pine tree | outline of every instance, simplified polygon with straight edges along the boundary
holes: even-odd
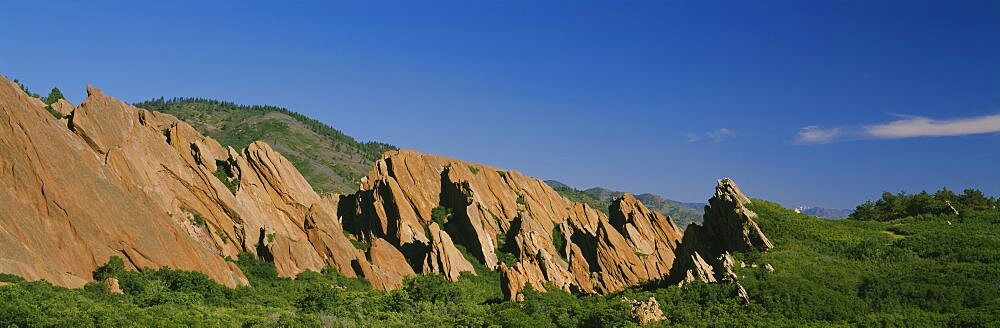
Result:
[[[46,99],[45,98],[45,103],[50,105],[58,101],[58,100],[65,99],[64,95],[61,92],[57,87],[54,87],[50,92]]]

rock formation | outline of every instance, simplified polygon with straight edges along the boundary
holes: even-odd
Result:
[[[90,87],[87,99],[71,111],[65,124],[51,117],[42,104],[5,79],[0,80],[0,272],[15,274],[30,280],[45,279],[60,286],[79,287],[91,279],[91,273],[112,256],[122,257],[131,270],[166,267],[203,272],[213,279],[228,286],[248,284],[240,269],[224,259],[248,252],[274,261],[280,275],[293,276],[304,270],[318,271],[329,264],[348,276],[372,271],[364,253],[354,248],[342,232],[336,214],[336,201],[318,196],[288,161],[264,143],[255,143],[241,151],[227,149],[171,116],[133,107]]]
[[[629,193],[613,201],[611,218],[588,206],[570,202],[542,181],[525,176],[517,172],[410,151],[392,151],[386,153],[363,180],[357,193],[343,197],[339,203],[345,228],[361,240],[383,239],[397,248],[415,272],[424,274],[437,273],[455,281],[461,272],[475,273],[469,261],[479,261],[489,268],[501,271],[505,294],[513,299],[526,284],[543,291],[546,284],[565,290],[586,293],[606,293],[647,281],[669,277],[682,233],[670,218],[649,210]],[[451,214],[437,222],[433,216],[435,208]],[[519,260],[505,265],[499,259],[504,253]],[[466,250],[468,254],[460,254],[458,246]]]
[[[108,293],[111,294],[124,294],[124,293],[119,284],[118,278],[110,277],[103,280]]]
[[[455,282],[463,275],[477,274],[475,263],[500,272],[505,297],[516,299],[526,285],[540,291],[552,287],[580,293],[609,293],[652,280],[699,281],[735,281],[728,252],[773,247],[754,221],[756,215],[745,206],[751,201],[728,179],[721,180],[706,209],[704,226],[692,225],[683,233],[671,218],[651,210],[629,193],[614,199],[607,215],[584,204],[570,202],[542,181],[517,172],[413,151],[388,151],[361,180],[357,193],[319,196],[289,161],[264,142],[254,142],[244,149],[227,148],[172,116],[136,108],[88,87],[88,98],[78,106],[62,101],[53,106],[67,117],[57,121],[40,103],[6,80],[0,82],[0,271],[33,280],[44,279],[62,286],[80,287],[91,279],[91,272],[113,255],[122,257],[130,270],[166,267],[202,272],[228,286],[249,284],[239,267],[226,260],[247,252],[274,263],[280,276],[291,277],[306,270],[319,271],[329,265],[348,277],[363,277],[380,289],[398,289],[407,275],[435,273]]]
[[[644,325],[660,321],[667,319],[666,318],[656,298],[651,296],[647,301],[642,301],[625,298],[622,300],[630,304],[633,318],[638,321],[640,325]]]
[[[710,282],[724,281],[735,283],[736,277],[732,270],[734,262],[729,252],[764,251],[774,247],[754,220],[757,215],[746,206],[751,202],[730,178],[718,180],[715,193],[706,206],[703,225],[691,224],[685,231],[674,267],[673,277],[684,283],[695,281]]]

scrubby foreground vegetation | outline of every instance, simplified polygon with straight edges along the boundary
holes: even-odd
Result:
[[[637,324],[624,297],[638,299],[657,298],[667,318],[659,325],[684,326],[859,326],[908,327],[921,326],[988,327],[1000,323],[1000,215],[995,198],[982,197],[975,190],[948,200],[956,209],[941,210],[935,200],[923,208],[925,196],[899,194],[860,206],[851,220],[830,221],[802,215],[763,200],[754,200],[751,208],[759,214],[758,222],[776,246],[767,253],[738,253],[736,271],[749,294],[749,305],[737,300],[733,284],[690,284],[684,287],[650,284],[607,296],[581,296],[558,291],[543,293],[527,291],[524,303],[503,302],[497,274],[478,266],[478,276],[467,275],[454,284],[436,276],[408,277],[404,289],[388,292],[373,290],[364,281],[346,278],[331,269],[302,273],[296,279],[278,278],[273,265],[245,254],[236,260],[255,287],[226,288],[197,273],[164,269],[139,272],[126,271],[116,257],[95,272],[95,279],[117,278],[124,295],[110,294],[104,283],[94,282],[81,289],[66,289],[43,282],[26,282],[15,276],[0,275],[0,280],[10,283],[0,289],[0,323],[21,327],[46,326],[453,326],[479,327],[494,326],[531,327],[628,326]],[[949,192],[939,192],[943,204]]]

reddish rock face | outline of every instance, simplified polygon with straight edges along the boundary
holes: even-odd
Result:
[[[465,258],[449,250],[462,246],[469,257],[501,272],[506,296],[513,300],[527,284],[541,291],[548,286],[585,293],[607,293],[651,280],[669,278],[683,233],[670,218],[649,209],[629,193],[612,202],[610,218],[595,209],[568,201],[543,182],[512,171],[410,151],[386,152],[362,183],[359,191],[340,200],[340,212],[346,229],[362,240],[383,239],[399,249],[415,273],[438,273],[455,280],[459,273],[474,271]],[[518,259],[514,265],[501,265],[499,258],[502,253],[509,253]],[[434,220],[435,207],[438,213],[451,213]]]
[[[437,273],[454,282],[463,274],[475,274],[474,261],[501,272],[503,292],[514,300],[527,285],[539,290],[552,287],[582,293],[608,293],[651,280],[665,279],[715,281],[724,270],[716,267],[721,252],[771,248],[746,205],[749,201],[729,179],[721,180],[706,210],[705,227],[693,225],[684,234],[670,218],[647,208],[629,193],[614,200],[607,215],[586,205],[568,201],[542,181],[516,172],[412,151],[389,151],[377,162],[353,195],[320,197],[290,162],[264,142],[255,142],[241,150],[226,148],[170,115],[139,109],[88,87],[88,98],[76,108],[67,102],[56,105],[70,117],[57,122],[38,100],[29,97],[8,81],[0,79],[0,272],[19,275],[31,280],[44,279],[63,286],[80,287],[91,279],[91,272],[113,255],[123,257],[131,270],[166,267],[202,272],[229,287],[249,283],[239,268],[223,259],[249,252],[274,263],[280,276],[294,276],[306,270],[319,271],[329,265],[349,277],[363,277],[380,289],[400,288],[405,275]],[[370,246],[366,252],[355,248],[349,237]]]
[[[16,274],[31,280],[44,279],[62,286],[79,287],[91,279],[91,272],[113,256],[121,256],[132,270],[165,267],[199,271],[228,286],[247,284],[247,280],[237,267],[223,258],[245,251],[273,259],[281,276],[292,276],[304,270],[318,271],[329,264],[350,277],[368,263],[362,252],[353,248],[340,229],[334,202],[320,198],[288,161],[264,143],[255,143],[243,151],[227,149],[172,116],[133,107],[90,87],[87,100],[73,110],[69,122],[58,122],[43,107],[5,79],[0,79],[0,262],[0,272]],[[228,167],[237,186],[235,195],[216,175],[220,163]]]

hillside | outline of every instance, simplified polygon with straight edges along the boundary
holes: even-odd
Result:
[[[193,98],[180,98],[166,99],[160,98],[134,104],[135,106],[172,115],[190,124],[200,132],[219,141],[222,145],[242,149],[254,141],[259,140],[266,142],[292,162],[318,194],[333,193],[347,194],[356,190],[360,178],[366,174],[373,163],[384,151],[397,149],[391,145],[375,142],[361,142],[321,122],[283,108],[272,106],[247,106],[213,100]]]
[[[671,219],[649,209],[629,193],[615,199],[602,211],[564,198],[543,182],[515,171],[409,150],[390,150],[380,156],[352,194],[320,196],[288,158],[266,142],[254,141],[239,149],[225,145],[170,114],[131,106],[90,86],[81,105],[59,103],[66,116],[51,114],[48,105],[16,84],[0,78],[0,122],[0,164],[0,214],[0,272],[74,288],[100,283],[117,292],[119,277],[165,269],[190,270],[227,287],[248,286],[256,269],[237,266],[244,261],[265,261],[278,277],[295,277],[307,271],[327,271],[362,280],[376,290],[399,290],[414,275],[434,275],[456,283],[468,275],[500,276],[497,285],[505,300],[520,300],[535,291],[567,291],[589,295],[613,293],[652,281],[719,282],[732,264],[722,260],[721,253],[755,248],[762,251],[772,247],[746,208],[747,199],[732,180],[718,180],[705,230],[684,233]],[[227,144],[241,146],[251,138],[291,132],[292,122],[263,121],[259,126],[216,130]],[[177,101],[159,101],[146,107],[176,105],[195,114],[207,101]],[[222,104],[227,115],[245,117],[247,112],[270,110]],[[340,133],[320,125],[308,127],[310,132],[343,138]],[[220,114],[206,109],[206,129],[231,123],[211,120]]]
[[[241,258],[239,262],[255,287],[232,289],[221,286],[195,273],[167,270],[135,272],[103,270],[120,280],[125,295],[108,295],[105,285],[93,283],[82,289],[57,288],[45,282],[27,282],[9,275],[0,276],[9,285],[0,287],[0,322],[22,326],[126,326],[141,322],[157,322],[165,325],[264,326],[409,326],[415,323],[426,326],[583,327],[630,327],[638,325],[623,298],[644,300],[654,296],[666,320],[649,326],[703,327],[712,326],[794,327],[799,326],[928,327],[993,327],[1000,318],[1000,238],[1000,210],[965,211],[960,216],[929,214],[894,218],[886,221],[824,220],[800,214],[767,201],[754,200],[750,207],[758,213],[758,222],[770,235],[776,247],[766,253],[736,253],[735,272],[748,292],[749,305],[735,299],[736,285],[692,283],[683,287],[652,284],[605,296],[583,296],[557,290],[546,293],[527,291],[523,303],[505,302],[497,285],[500,277],[476,263],[477,276],[467,275],[454,284],[434,275],[407,278],[404,288],[390,292],[374,290],[363,281],[345,278],[333,271],[303,272],[296,280],[276,277],[272,264]]]
[[[408,150],[390,150],[379,156],[353,192],[338,196],[319,195],[291,161],[265,142],[253,141],[238,149],[226,146],[172,115],[133,107],[88,86],[88,98],[77,107],[62,100],[59,110],[0,77],[0,135],[0,268],[0,323],[16,326],[438,326],[575,327],[655,325],[668,326],[927,326],[986,327],[1000,320],[1000,201],[976,190],[883,194],[882,198],[859,205],[848,220],[821,220],[764,200],[748,198],[732,179],[719,179],[700,222],[683,229],[629,192],[602,203],[613,191],[599,189],[593,194],[528,177],[516,171]],[[260,130],[265,136],[281,129],[218,129],[227,143],[239,146]],[[314,127],[307,131],[337,137],[336,132]]]
[[[670,200],[658,195],[647,193],[634,195],[638,199],[649,208],[671,217],[682,229],[687,227],[691,223],[702,223],[702,215],[705,203],[687,203]],[[596,187],[584,190],[575,189],[561,182],[554,180],[546,180],[545,182],[551,186],[562,195],[574,201],[588,204],[592,207],[599,209],[606,208],[609,203],[614,199],[621,196],[626,192],[616,191],[600,187]]]
[[[798,207],[794,209],[803,214],[828,219],[842,219],[847,217],[854,211],[849,209],[835,209],[819,207]]]

